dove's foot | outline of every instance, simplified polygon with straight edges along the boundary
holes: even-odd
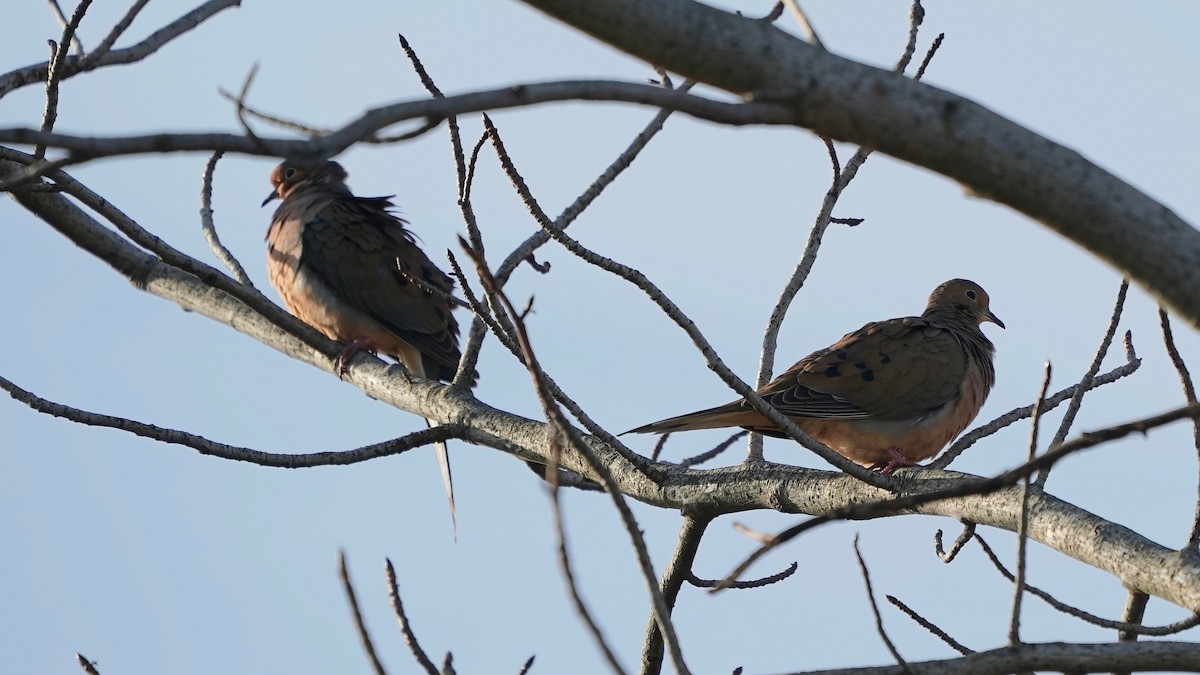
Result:
[[[344,377],[347,371],[348,363],[350,359],[360,351],[367,351],[373,354],[375,353],[375,347],[369,338],[357,338],[346,345],[339,354],[335,362],[339,377]]]
[[[869,469],[874,470],[878,469],[884,475],[891,475],[896,469],[906,467],[914,466],[917,464],[909,459],[899,450],[895,448],[888,448],[886,452],[889,460],[885,462],[878,462],[870,466]]]

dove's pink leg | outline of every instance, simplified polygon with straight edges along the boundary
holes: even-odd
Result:
[[[374,345],[370,339],[365,337],[355,339],[347,344],[339,354],[336,360],[337,371],[340,378],[346,374],[349,359],[360,351],[367,351],[373,354],[375,353],[375,349]]]
[[[878,462],[869,467],[872,470],[879,469],[883,475],[891,475],[896,469],[906,467],[914,466],[917,464],[909,459],[899,450],[895,448],[888,448],[886,451],[888,458],[888,462]]]

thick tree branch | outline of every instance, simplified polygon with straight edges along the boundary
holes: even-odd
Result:
[[[1200,645],[1188,642],[1143,642],[1137,643],[1095,644],[1045,643],[1006,647],[950,659],[908,663],[911,668],[922,675],[1003,675],[1011,673],[1034,671],[1056,671],[1077,674],[1114,671],[1118,669],[1134,672],[1163,671],[1200,672]],[[902,675],[906,670],[898,666],[888,666],[805,671],[795,671],[794,675]]]
[[[870,147],[959,181],[969,192],[1015,208],[1108,261],[1195,326],[1200,328],[1200,233],[1163,205],[1073,151],[1031,131],[970,100],[880,69],[839,57],[770,25],[689,0],[595,0],[583,3],[572,0],[525,0],[526,3],[631,55],[696,80],[759,101],[783,102],[794,113],[796,124],[825,136]]]

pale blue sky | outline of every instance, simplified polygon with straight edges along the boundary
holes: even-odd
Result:
[[[436,661],[449,648],[461,673],[512,672],[535,653],[534,673],[605,672],[563,592],[545,487],[522,464],[499,452],[453,443],[460,541],[453,545],[432,452],[422,451],[351,467],[284,471],[200,457],[194,451],[52,419],[5,399],[0,412],[0,672],[72,672],[75,650],[97,660],[103,673],[342,673],[367,669],[335,572],[336,550],[345,548],[377,646],[393,673],[417,672],[391,620],[381,571],[384,556],[393,558],[414,629]],[[139,64],[96,71],[63,84],[58,131],[101,134],[238,129],[233,110],[216,89],[236,89],[255,62],[260,66],[250,103],[282,115],[334,127],[373,106],[425,97],[394,37],[404,32],[446,93],[557,79],[646,79],[650,68],[514,2],[315,2],[246,0]],[[0,374],[48,399],[278,453],[347,449],[422,428],[422,420],[368,399],[351,386],[131,286],[6,199],[2,202]],[[781,367],[870,320],[917,313],[935,284],[959,275],[981,282],[1009,330],[984,327],[998,346],[998,382],[980,421],[1032,400],[1046,359],[1054,362],[1057,389],[1083,374],[1107,321],[1120,276],[1070,243],[1014,211],[969,197],[943,177],[875,155],[843,198],[836,215],[866,218],[858,229],[832,228],[812,276],[784,326]],[[1196,179],[1200,7],[1192,3],[930,2],[919,45],[948,34],[926,80],[979,102],[1086,155],[1194,222],[1200,210]],[[678,116],[571,229],[586,245],[644,271],[692,316],[730,366],[752,380],[764,322],[803,245],[831,173],[822,144],[804,130],[724,128]],[[1011,590],[973,547],[948,567],[932,555],[933,530],[958,531],[953,520],[907,517],[827,526],[769,556],[755,572],[769,574],[797,559],[801,573],[771,588],[712,596],[685,587],[675,616],[695,672],[763,672],[890,663],[870,616],[849,542],[857,531],[879,595],[894,593],[974,649],[1004,644]],[[537,297],[530,328],[543,365],[596,419],[615,431],[731,398],[683,334],[636,290],[550,246],[538,255],[554,265],[547,278],[522,269],[510,287],[515,298]],[[1050,479],[1049,491],[1172,547],[1185,541],[1194,504],[1197,467],[1189,426],[1181,424],[1065,461]],[[561,104],[494,114],[511,154],[547,212],[558,214],[621,151],[654,111],[619,104]],[[568,528],[583,591],[624,664],[635,667],[648,608],[626,536],[603,496],[568,493]],[[446,134],[441,129],[409,144],[352,150],[340,157],[360,195],[392,194],[436,260],[462,230]],[[204,154],[97,161],[70,172],[177,247],[211,262],[196,216]],[[1076,429],[1090,429],[1175,407],[1182,396],[1157,335],[1155,304],[1134,288],[1123,320],[1146,362],[1135,377],[1089,396]],[[271,212],[259,208],[273,160],[230,156],[217,168],[215,210],[221,237],[265,289],[263,234]],[[906,3],[805,2],[827,46],[848,57],[891,67],[908,33]],[[1113,578],[1033,544],[1030,581],[1094,613],[1117,618],[1126,594]],[[535,229],[491,156],[484,153],[474,201],[493,256]],[[43,2],[7,7],[0,72],[38,61],[60,31]],[[538,418],[527,375],[491,342],[481,359],[479,397],[490,405]],[[1022,425],[982,442],[953,465],[959,470],[991,474],[1020,463],[1029,431]],[[716,520],[701,548],[695,573],[717,578],[753,548],[725,519]],[[1024,633],[1030,641],[1103,641],[1113,637],[1027,601]],[[949,649],[888,607],[885,620],[906,659],[952,657]],[[634,505],[659,570],[669,555],[681,520],[676,513]],[[0,126],[38,126],[44,92],[29,86],[0,100]],[[140,39],[186,10],[186,3],[150,3],[118,47]],[[85,47],[95,45],[126,7],[97,2],[80,31]],[[667,460],[703,451],[720,433],[673,437]],[[753,512],[735,519],[770,532],[797,522],[800,516]],[[806,450],[771,441],[769,459],[823,468]],[[1200,370],[1200,339],[1180,323],[1179,347]],[[1184,611],[1152,600],[1148,622],[1176,621]],[[1009,562],[1015,538],[984,528]],[[469,141],[482,131],[477,117],[461,120]],[[770,5],[725,3],[758,15]],[[740,447],[712,465],[738,461]]]

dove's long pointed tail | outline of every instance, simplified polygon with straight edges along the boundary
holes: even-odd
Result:
[[[440,441],[435,444],[435,449],[443,484],[447,498],[452,525],[452,535],[457,542],[456,510],[450,462],[447,445],[444,441]],[[430,428],[438,426],[437,422],[427,419],[427,423]]]

